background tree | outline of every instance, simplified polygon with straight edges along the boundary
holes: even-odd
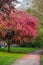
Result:
[[[39,12],[37,13],[41,16],[43,16],[43,0],[32,0],[33,5],[33,9],[37,12]]]
[[[32,6],[29,8],[28,8],[26,12],[27,12],[36,17],[39,18],[39,25],[38,32],[38,36],[35,41],[35,43],[34,41],[35,46],[40,47],[43,47],[43,29],[42,31],[43,27],[43,0],[32,0]],[[39,45],[40,46],[38,46],[38,45]]]
[[[43,47],[43,33],[42,32],[43,32],[42,28],[43,29],[43,0],[33,0],[33,8],[38,13],[38,17],[39,17],[39,32],[38,32],[39,34],[38,34],[38,37],[36,41],[37,41],[37,44],[39,42],[39,45],[40,47]],[[39,40],[40,39],[40,41]],[[38,40],[38,41],[37,40]]]

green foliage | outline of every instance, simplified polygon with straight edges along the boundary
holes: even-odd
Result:
[[[41,17],[38,12],[33,9],[30,8],[26,10],[26,12],[36,17],[40,18]]]
[[[34,41],[35,47],[42,48],[43,48],[43,38],[40,36],[38,36],[35,41],[35,43]]]
[[[40,48],[41,46],[43,49],[43,18],[40,18],[39,30],[38,34],[39,36],[40,41],[39,39],[40,44]]]
[[[32,8],[36,10],[39,14],[40,15],[42,15],[43,17],[43,0],[32,0],[33,5]]]
[[[38,35],[38,36],[35,41],[35,45],[38,47],[39,47],[43,48],[43,19],[41,18],[40,17],[39,24]]]

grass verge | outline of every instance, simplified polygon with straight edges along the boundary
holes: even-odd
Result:
[[[43,65],[43,53],[41,57],[41,63],[42,61],[41,65]]]

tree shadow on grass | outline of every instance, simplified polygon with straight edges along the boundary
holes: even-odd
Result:
[[[22,48],[22,49],[17,47],[13,47],[13,49],[11,46],[10,53],[12,53],[23,54],[27,54],[32,53],[30,54],[34,53],[35,54],[40,52],[42,50],[38,49],[33,49],[35,50],[27,49],[26,51],[26,48]],[[6,47],[4,48],[0,48],[0,52],[8,52],[8,48]]]
[[[10,52],[8,52],[8,49],[6,48],[0,48],[0,52],[6,52],[11,53],[23,54],[27,54],[28,52],[21,50],[23,51],[16,50],[12,50],[11,48]]]

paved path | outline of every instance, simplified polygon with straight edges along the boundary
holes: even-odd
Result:
[[[26,54],[25,56],[18,60],[13,64],[11,65],[40,65],[40,55],[38,51],[35,53]]]

